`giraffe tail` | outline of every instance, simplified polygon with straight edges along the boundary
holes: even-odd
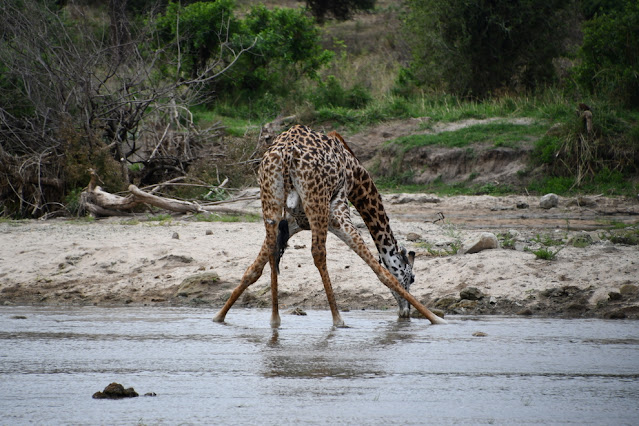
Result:
[[[278,228],[278,233],[276,241],[276,246],[274,255],[277,274],[279,275],[280,271],[279,266],[280,261],[287,247],[288,240],[290,236],[289,231],[288,221],[286,219],[282,219],[279,223]]]

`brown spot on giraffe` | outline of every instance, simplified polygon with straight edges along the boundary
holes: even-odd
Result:
[[[334,131],[325,136],[304,126],[296,125],[278,136],[264,154],[258,174],[261,191],[261,198],[266,235],[258,256],[247,270],[223,307],[213,319],[219,322],[223,322],[228,311],[243,292],[260,277],[266,263],[270,263],[272,306],[271,327],[280,326],[278,302],[277,271],[280,258],[284,251],[286,243],[281,227],[288,227],[288,237],[302,230],[310,229],[312,233],[312,257],[322,280],[335,326],[344,326],[338,310],[326,264],[326,240],[328,230],[339,237],[370,266],[383,284],[389,288],[398,301],[400,317],[408,317],[411,304],[433,323],[445,323],[442,319],[433,314],[409,293],[409,288],[414,280],[412,269],[415,254],[399,246],[391,230],[380,195],[371,177],[352,152],[342,137]],[[365,222],[378,250],[380,261],[370,252],[350,217],[349,201],[354,205]]]

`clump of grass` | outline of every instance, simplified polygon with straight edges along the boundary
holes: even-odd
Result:
[[[151,216],[147,216],[147,221],[152,222],[158,222],[159,225],[167,225],[171,223],[173,219],[171,215],[169,214],[157,214],[159,215]]]
[[[614,189],[619,185],[628,186],[626,175],[637,172],[639,153],[639,131],[636,126],[639,118],[635,112],[618,110],[611,106],[603,103],[594,103],[592,107],[592,132],[587,131],[583,117],[575,112],[560,125],[554,128],[537,141],[533,157],[537,163],[546,165],[551,175],[550,179],[561,179],[564,187],[570,182],[569,190],[577,187],[582,190],[591,187]]]
[[[510,233],[512,232],[507,231],[507,232],[498,234],[497,237],[500,242],[501,246],[504,248],[510,249],[514,249],[516,240],[515,236]]]
[[[546,247],[544,247],[534,250],[527,247],[524,250],[534,253],[537,259],[548,260],[555,260],[557,255],[564,247],[560,247],[560,248],[554,251]]]
[[[457,242],[454,242],[449,245],[449,247],[440,249],[435,249],[431,243],[425,242],[421,242],[416,245],[420,248],[426,249],[430,256],[437,257],[443,257],[450,256],[454,255],[458,253],[461,247],[461,243]]]
[[[554,238],[550,235],[541,235],[537,234],[533,240],[533,241],[542,246],[536,249],[533,249],[529,247],[524,248],[524,250],[535,254],[537,259],[550,260],[555,260],[557,255],[565,246],[563,240]],[[556,247],[562,246],[554,250],[549,247]]]
[[[193,216],[195,220],[201,222],[228,222],[226,223],[235,222],[258,222],[262,219],[260,215],[251,213],[247,214],[236,215],[228,214],[218,214],[216,213],[206,214],[199,213]]]
[[[537,234],[533,240],[534,241],[542,245],[547,247],[552,246],[558,246],[563,244],[563,240],[554,238],[550,235],[549,234],[543,235]]]

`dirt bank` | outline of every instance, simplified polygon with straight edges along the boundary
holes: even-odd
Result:
[[[591,223],[597,223],[596,218],[616,217],[628,223],[637,223],[638,203],[632,200],[598,198],[586,207],[573,204],[567,199],[560,199],[560,206],[549,210],[539,209],[537,197],[459,197],[441,198],[426,194],[408,195],[387,195],[386,203],[395,233],[400,243],[417,252],[415,281],[410,292],[429,306],[450,313],[511,314],[637,318],[639,314],[639,250],[636,245],[615,244],[605,237],[608,232],[601,229],[581,230],[568,227],[561,217],[584,217]],[[212,312],[224,302],[258,251],[264,234],[262,223],[198,222],[188,215],[161,222],[115,218],[92,222],[63,220],[4,222],[0,224],[0,304],[210,305]],[[340,309],[396,309],[393,298],[364,263],[332,234],[328,241],[328,263]],[[301,233],[293,238],[283,260],[280,283],[282,308],[326,308],[326,297],[310,255],[310,233]],[[492,232],[500,237],[500,247],[473,254],[460,254],[463,241],[484,231]],[[240,301],[239,306],[270,306],[268,270]],[[551,239],[559,245],[547,247],[552,253],[560,248],[555,260],[539,260],[532,252]],[[243,208],[259,212],[259,201],[244,203]],[[586,238],[588,244],[565,244],[576,236]],[[442,211],[447,219],[432,223]]]

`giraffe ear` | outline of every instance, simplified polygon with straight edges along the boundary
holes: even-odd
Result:
[[[413,251],[409,251],[408,254],[408,260],[411,267],[413,267],[414,262],[415,258],[415,252]]]

